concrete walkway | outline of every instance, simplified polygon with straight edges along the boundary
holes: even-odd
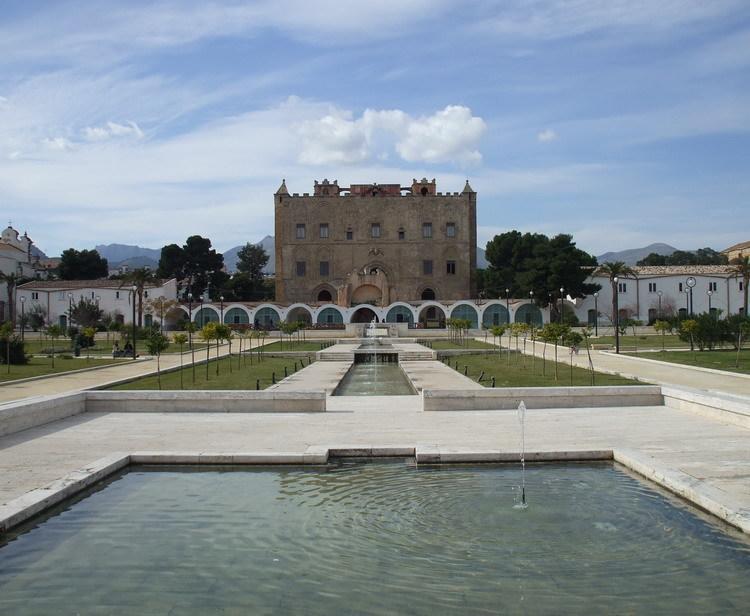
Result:
[[[701,390],[727,393],[746,396],[750,395],[750,376],[720,371],[709,372],[685,365],[656,361],[652,357],[642,358],[599,351],[590,351],[595,371],[618,374],[622,376],[660,385],[669,385]],[[573,358],[574,365],[588,370],[588,358],[584,347]],[[558,361],[569,363],[570,355],[568,347],[558,346]],[[536,342],[534,355],[542,357],[544,343]],[[554,347],[548,344],[546,355],[548,360],[554,358]],[[525,353],[532,354],[532,344],[527,341]],[[511,348],[515,351],[515,343]],[[484,338],[475,338],[482,341]],[[522,344],[518,348],[522,350]]]
[[[0,386],[0,404],[20,399],[41,396],[69,393],[86,389],[98,388],[120,380],[141,377],[156,373],[157,363],[155,357],[137,362],[126,362],[101,369],[72,373],[65,373],[36,380],[19,383],[10,383]],[[162,371],[180,366],[180,353],[162,355],[160,361]],[[205,348],[195,352],[195,362],[203,361],[206,356]],[[185,365],[189,365],[191,358],[191,352],[182,353],[182,360]],[[219,355],[224,356],[228,354],[229,349],[228,345],[220,345],[219,350]],[[216,358],[216,348],[214,345],[211,349],[211,359]],[[238,348],[234,343],[233,354],[237,352]],[[258,347],[254,343],[253,348]],[[267,341],[260,345],[271,342]]]

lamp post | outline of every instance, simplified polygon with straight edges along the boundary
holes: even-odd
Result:
[[[193,296],[192,292],[188,292],[189,312],[189,324],[188,328],[189,344],[191,351],[191,358],[192,374],[193,384],[195,381],[195,352],[193,343],[192,338],[193,320],[192,313],[192,302]]]
[[[560,286],[560,322],[561,326],[563,324],[563,320],[564,294],[564,288]]]
[[[220,297],[220,308],[221,322],[220,324],[224,325],[224,297],[222,294]]]
[[[663,293],[661,290],[657,291],[658,301],[658,316],[659,320],[662,320],[662,297]]]
[[[691,290],[687,289],[683,292],[685,293],[686,301],[686,318],[689,318],[690,312],[690,300],[689,302],[690,296],[690,291]]]
[[[712,296],[712,292],[711,290],[707,290],[708,302],[708,311],[710,316],[712,313],[712,304],[711,300]]]
[[[203,327],[203,306],[204,298],[201,294],[200,299],[198,318],[199,318],[198,327],[201,328]]]
[[[509,307],[509,288],[505,288],[506,296],[506,310],[508,314],[508,321],[509,325],[511,323]]]
[[[614,315],[615,331],[615,340],[616,352],[618,355],[620,351],[619,328],[619,306],[618,308],[619,300],[619,290],[618,283],[619,279],[616,275],[613,279],[614,285],[613,289],[614,295],[613,301],[614,303]]]
[[[693,312],[693,288],[696,284],[696,279],[691,276],[686,279],[686,284],[688,288],[689,298],[689,314],[692,318]]]
[[[595,310],[594,320],[595,332],[595,336],[598,337],[598,296],[599,296],[598,292],[594,292]]]
[[[69,303],[68,324],[68,328],[72,327],[72,302],[73,294],[69,292],[68,295]]]
[[[21,339],[23,343],[25,336],[25,303],[27,297],[23,296],[20,298],[22,315],[21,320]]]
[[[137,356],[136,349],[136,298],[137,286],[133,285],[131,288],[132,296],[132,335],[133,359],[135,362]]]

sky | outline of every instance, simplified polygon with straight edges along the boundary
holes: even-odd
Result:
[[[509,230],[572,234],[579,247],[594,254],[664,242],[685,250],[706,246],[721,249],[750,238],[750,5],[747,0],[346,0],[296,0],[140,2],[3,0],[0,15],[0,213],[48,254],[113,242],[158,248],[196,234],[207,236],[220,251],[273,233],[273,194],[285,177],[290,192],[312,192],[314,180],[337,179],[341,185],[376,182],[410,184],[413,178],[436,178],[439,191],[461,191],[467,178],[478,194],[478,243]]]

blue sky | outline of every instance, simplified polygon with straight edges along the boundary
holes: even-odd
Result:
[[[439,191],[460,191],[467,177],[478,194],[479,244],[508,229],[572,234],[581,247],[595,254],[663,241],[687,250],[708,245],[718,249],[750,239],[750,9],[747,0],[586,0],[370,1],[260,0],[256,2],[131,2],[4,2],[0,26],[0,211],[49,254],[111,241],[159,247],[197,233],[209,236],[220,250],[273,233],[272,194],[285,177],[291,192],[309,192],[315,179],[336,178],[341,184],[375,182],[408,184],[413,177],[437,178]]]

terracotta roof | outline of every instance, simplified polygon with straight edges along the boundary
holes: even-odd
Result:
[[[742,242],[729,247],[722,251],[722,253],[726,253],[745,250],[745,249],[750,250],[750,241],[745,241],[747,242]]]
[[[699,265],[691,266],[687,265],[681,266],[674,265],[672,266],[632,266],[631,269],[635,271],[638,277],[660,276],[699,275],[731,276],[737,273],[732,265]],[[603,276],[597,270],[591,275],[596,276]]]
[[[17,289],[40,290],[60,290],[101,288],[118,289],[130,287],[130,285],[119,280],[99,279],[94,280],[38,280],[19,285]],[[163,286],[168,281],[163,280],[152,283],[145,284],[145,288],[155,288]]]

